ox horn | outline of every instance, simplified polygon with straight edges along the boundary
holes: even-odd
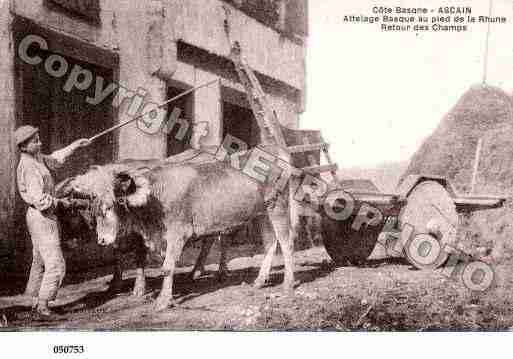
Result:
[[[71,177],[64,180],[58,184],[56,185],[55,189],[56,197],[60,198],[70,196],[73,191],[73,187],[71,184],[75,177]]]

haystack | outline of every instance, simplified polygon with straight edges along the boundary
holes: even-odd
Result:
[[[425,141],[413,157],[403,177],[409,174],[430,174],[443,176],[450,179],[460,194],[469,194],[475,155],[478,140],[482,138],[482,148],[474,194],[506,195],[509,199],[505,208],[489,211],[476,212],[469,218],[462,218],[464,229],[461,234],[463,247],[474,251],[483,246],[493,250],[493,255],[497,260],[513,253],[513,245],[509,243],[513,235],[513,214],[512,210],[513,186],[513,98],[501,89],[487,86],[474,86],[467,91],[443,119],[438,127]]]

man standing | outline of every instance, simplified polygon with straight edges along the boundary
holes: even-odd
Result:
[[[70,202],[54,198],[54,190],[55,184],[50,171],[59,168],[76,149],[89,145],[90,141],[86,139],[77,140],[70,145],[49,155],[41,154],[41,143],[38,129],[31,126],[21,126],[14,133],[15,142],[21,152],[20,159],[17,169],[17,178],[18,190],[22,198],[28,205],[26,216],[27,225],[33,247],[33,259],[29,279],[25,294],[34,298],[33,307],[41,317],[50,317],[52,313],[48,306],[48,302],[54,300],[65,274],[65,264],[60,243],[60,230],[55,210],[58,206],[69,207]]]

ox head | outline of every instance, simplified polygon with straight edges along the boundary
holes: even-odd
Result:
[[[90,199],[90,204],[87,215],[94,220],[99,245],[109,245],[115,243],[120,231],[123,218],[130,215],[130,211],[136,208],[145,206],[148,202],[151,191],[150,181],[142,175],[144,170],[123,171],[116,167],[104,166],[95,166],[85,173],[70,180],[60,190],[60,195]]]

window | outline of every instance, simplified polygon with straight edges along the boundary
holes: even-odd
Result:
[[[100,0],[45,0],[45,5],[52,9],[56,8],[59,9],[64,10],[72,15],[82,18],[92,23],[96,24],[100,24]]]
[[[287,0],[283,3],[284,0],[224,0],[249,16],[255,19],[265,25],[276,29],[286,35],[292,35],[307,36],[308,32],[308,0]]]
[[[182,97],[175,101],[169,104],[168,111],[168,115],[170,116],[175,108],[180,109],[180,114],[179,118],[188,121],[188,125],[186,130],[185,137],[181,138],[177,136],[181,130],[179,123],[171,128],[168,134],[167,145],[167,156],[172,156],[180,153],[191,147],[189,144],[192,132],[192,121],[194,117],[194,97],[192,93]],[[168,87],[168,98],[170,99],[186,91],[188,89],[184,87]]]
[[[259,129],[253,114],[249,108],[240,106],[229,102],[223,101],[223,138],[229,134],[245,142],[249,148],[255,147],[259,142]]]

